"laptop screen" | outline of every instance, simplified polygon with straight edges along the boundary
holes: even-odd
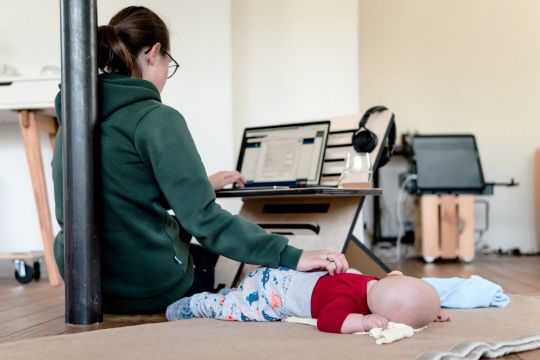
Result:
[[[241,172],[247,180],[246,186],[294,186],[315,185],[319,184],[330,125],[329,121],[316,122],[264,127],[246,128],[244,134],[237,166],[237,170]]]
[[[414,154],[417,170],[417,186],[420,191],[437,191],[482,190],[485,186],[484,178],[474,135],[418,135],[413,137],[413,146]]]

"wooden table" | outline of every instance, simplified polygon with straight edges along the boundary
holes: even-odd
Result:
[[[60,278],[53,254],[53,244],[54,240],[50,210],[47,193],[43,164],[39,130],[43,131],[48,135],[51,145],[54,147],[58,126],[54,110],[54,98],[58,90],[59,78],[44,77],[36,78],[0,78],[0,110],[17,112],[19,124],[27,158],[39,221],[44,250],[44,256],[50,284],[56,286],[60,284]],[[3,258],[19,258],[18,254],[6,254]]]
[[[356,189],[339,189],[335,187],[322,186],[318,188],[309,188],[227,191],[217,192],[217,198],[243,198],[243,204],[239,214],[269,231],[289,236],[291,245],[308,250],[323,249],[345,253],[351,267],[373,275],[384,276],[391,269],[352,233],[365,197],[381,195],[382,190],[370,188]],[[343,172],[346,154],[355,151],[352,146],[352,135],[357,127],[362,114],[330,118],[331,126],[323,167],[321,185],[335,185]],[[379,142],[370,155],[374,163],[380,158],[381,146],[389,133],[391,121],[391,112],[384,112],[371,114],[365,126],[377,135]],[[216,283],[230,287],[246,272],[239,263],[220,256],[216,268]]]
[[[350,265],[362,272],[380,276],[384,276],[390,269],[380,259],[353,234],[358,216],[366,196],[377,196],[382,194],[382,189],[344,189],[328,187],[310,187],[308,188],[278,189],[269,189],[261,190],[251,189],[231,191],[219,191],[215,194],[220,198],[240,197],[244,201],[239,215],[257,224],[270,232],[281,234],[288,237],[291,245],[307,250],[325,249],[330,251],[345,253]],[[231,287],[238,279],[242,278],[246,271],[239,263],[220,256],[216,269],[217,283],[222,283],[226,287]]]

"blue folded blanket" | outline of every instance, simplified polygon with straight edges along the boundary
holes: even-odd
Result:
[[[422,278],[434,287],[440,296],[442,307],[451,308],[463,308],[461,309],[484,307],[503,307],[507,306],[510,300],[508,296],[504,294],[501,286],[479,276],[473,275],[469,279],[457,278]]]

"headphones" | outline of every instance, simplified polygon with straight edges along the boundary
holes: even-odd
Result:
[[[352,135],[352,141],[354,149],[358,152],[365,152],[369,153],[375,149],[378,143],[378,138],[376,134],[370,130],[366,128],[366,123],[372,114],[382,112],[388,110],[385,106],[375,106],[370,108],[365,112],[360,121],[358,130]],[[392,113],[389,132],[387,139],[381,149],[380,155],[377,166],[380,167],[384,166],[390,159],[392,155],[396,139],[395,115]]]

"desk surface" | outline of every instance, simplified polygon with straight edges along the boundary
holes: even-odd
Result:
[[[219,198],[235,198],[239,197],[243,198],[266,197],[302,197],[306,196],[339,197],[377,196],[382,194],[382,189],[378,188],[360,189],[347,189],[327,187],[309,187],[307,188],[275,189],[241,189],[216,191],[216,196]]]
[[[34,110],[49,109],[49,115],[54,116],[54,100],[59,89],[60,77],[0,77],[0,110]],[[8,120],[13,120],[12,116],[2,116]]]

